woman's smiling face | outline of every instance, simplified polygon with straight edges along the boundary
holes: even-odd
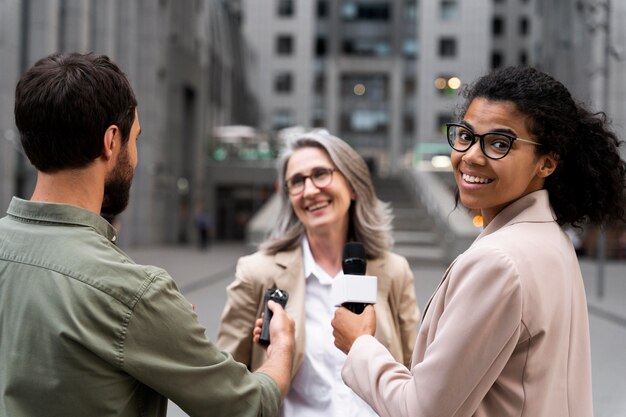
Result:
[[[355,196],[349,184],[341,172],[337,170],[332,173],[332,180],[328,186],[321,188],[316,187],[310,178],[306,178],[303,191],[296,195],[288,196],[295,213],[304,226],[308,234],[320,232],[329,228],[337,228],[347,233],[348,225],[348,211],[352,200]],[[314,168],[327,168],[336,169],[335,165],[325,151],[316,147],[304,147],[295,151],[290,157],[286,167],[285,178],[288,179],[297,174],[309,176]]]
[[[451,151],[451,157],[455,178],[459,191],[460,200],[464,206],[481,211],[485,226],[505,207],[523,196],[543,188],[545,178],[552,173],[556,166],[556,160],[548,155],[536,155],[536,145],[520,141],[514,141],[511,150],[503,159],[495,160],[487,158],[481,150],[478,139],[466,152]],[[497,131],[534,141],[539,141],[526,128],[527,117],[518,111],[514,103],[506,101],[491,101],[480,97],[471,101],[462,123],[478,134]]]

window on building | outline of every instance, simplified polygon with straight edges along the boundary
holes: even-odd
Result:
[[[493,51],[491,57],[491,67],[492,69],[496,69],[502,66],[504,61],[504,58],[502,53],[498,51]]]
[[[289,55],[293,54],[293,37],[290,35],[279,35],[276,39],[276,51],[277,55]]]
[[[405,12],[406,20],[411,21],[415,21],[417,17],[417,0],[406,0],[405,5]]]
[[[323,57],[326,56],[327,52],[327,39],[323,37],[319,37],[316,39],[315,48],[315,56],[319,57]]]
[[[383,110],[373,110],[357,109],[346,115],[342,124],[343,130],[360,133],[383,133],[387,131],[389,122],[389,115],[387,111]]]
[[[519,56],[519,64],[522,65],[527,65],[528,63],[528,56],[526,51],[520,51]]]
[[[276,109],[273,114],[272,119],[272,129],[279,130],[284,128],[289,127],[294,125],[293,112],[289,109]]]
[[[292,0],[277,0],[277,12],[278,16],[283,17],[292,17],[294,14],[294,1]]]
[[[529,32],[529,27],[530,23],[528,18],[526,17],[521,17],[519,20],[519,34],[523,36],[527,35]]]
[[[389,56],[391,52],[391,46],[389,38],[371,38],[359,37],[355,38],[344,39],[342,42],[342,53],[346,55],[365,56],[375,56],[382,57]]]
[[[459,14],[459,6],[457,0],[441,0],[440,5],[440,16],[441,20],[446,21],[454,20],[458,18]]]
[[[457,50],[457,43],[455,38],[449,37],[442,37],[439,41],[439,56],[442,58],[452,58],[456,56]]]
[[[293,75],[289,72],[282,72],[277,74],[276,75],[274,81],[274,88],[275,92],[280,93],[288,93],[292,92],[293,88]]]
[[[314,114],[311,124],[313,128],[325,128],[325,118],[322,111],[320,111],[319,114]]]
[[[438,134],[445,135],[446,129],[446,123],[449,123],[454,121],[453,115],[450,113],[439,113],[438,115],[437,113],[435,124],[436,122],[436,132],[434,133]]]
[[[414,132],[414,125],[415,127],[414,119],[415,119],[413,115],[409,114],[405,114],[403,118],[403,130],[405,135],[412,135]]]
[[[405,58],[412,59],[416,58],[417,56],[417,40],[413,37],[405,39],[402,45],[402,50]]]
[[[382,102],[388,100],[389,96],[389,82],[387,74],[369,74],[347,73],[342,75],[341,79],[340,92],[343,97],[351,96],[355,95],[360,96],[364,96],[373,102]]]
[[[375,2],[361,3],[353,1],[347,1],[342,3],[340,11],[341,18],[345,21],[360,20],[381,20],[386,21],[390,19],[390,4],[387,2]]]
[[[404,79],[404,87],[403,91],[405,96],[407,97],[411,97],[415,95],[416,91],[416,79],[413,77],[409,77],[409,76]]]
[[[434,81],[434,87],[438,90],[440,95],[444,96],[453,97],[457,96],[457,92],[460,87],[462,82],[460,78],[454,75],[448,74],[440,74]]]
[[[323,72],[319,72],[321,73],[316,74],[314,78],[314,92],[318,94],[323,94],[325,89],[325,76]]]
[[[492,23],[492,34],[495,36],[501,36],[504,34],[505,28],[505,21],[503,17],[497,16],[493,18]]]
[[[317,17],[320,18],[327,18],[329,14],[328,5],[328,0],[318,0],[317,3]]]

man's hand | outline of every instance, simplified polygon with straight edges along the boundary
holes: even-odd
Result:
[[[280,304],[270,300],[267,307],[272,311],[273,315],[270,324],[270,344],[267,348],[267,360],[257,371],[262,372],[273,378],[282,394],[283,399],[288,391],[291,379],[291,372],[295,343],[295,324],[293,319],[289,317]],[[262,318],[258,318],[255,323],[255,327],[253,331],[253,339],[255,343],[258,343],[261,331]]]
[[[355,314],[343,307],[338,308],[331,323],[333,327],[333,335],[335,339],[335,346],[347,354],[351,348],[355,340],[362,335],[374,335],[376,330],[376,317],[374,307],[368,304],[360,315]]]

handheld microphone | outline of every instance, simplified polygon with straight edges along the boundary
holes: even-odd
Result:
[[[354,313],[358,314],[362,313],[366,305],[375,303],[377,291],[377,277],[365,275],[366,271],[366,255],[363,245],[359,242],[349,242],[344,246],[342,261],[343,276],[336,279],[333,283],[331,294],[331,298],[335,306],[344,306]]]

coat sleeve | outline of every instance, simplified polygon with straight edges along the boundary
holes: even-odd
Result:
[[[248,271],[249,262],[242,258],[237,263],[235,279],[227,288],[227,299],[220,322],[216,344],[221,349],[232,354],[235,360],[245,364],[250,368],[252,361],[253,342],[252,337],[255,321],[258,317],[259,306],[262,301],[262,285],[250,277],[254,276]]]
[[[371,336],[361,336],[355,341],[348,355],[342,373],[344,381],[382,416],[407,416],[470,417],[483,399],[506,364],[516,346],[521,330],[522,297],[519,276],[513,262],[507,255],[496,249],[487,252],[476,250],[465,254],[448,273],[447,284],[440,287],[436,296],[438,304],[430,306],[418,338],[418,344],[422,344],[424,360],[413,364],[410,370],[395,362],[387,350]],[[423,329],[429,319],[428,325],[436,328]]]
[[[191,416],[214,415],[247,417],[277,415],[280,404],[280,393],[275,382],[266,374],[249,372],[245,365],[238,363],[228,354],[219,350],[205,335],[205,330],[200,324],[188,301],[182,296],[170,276],[158,275],[137,302],[129,317],[124,337],[120,347],[120,360],[123,370],[135,378],[176,403]]]
[[[397,315],[399,324],[403,361],[404,365],[409,366],[414,345],[416,341],[417,330],[419,319],[419,310],[416,299],[415,292],[414,277],[408,263],[405,258],[402,258],[403,262],[401,277],[399,281],[399,289],[397,292],[397,302],[398,308]]]

